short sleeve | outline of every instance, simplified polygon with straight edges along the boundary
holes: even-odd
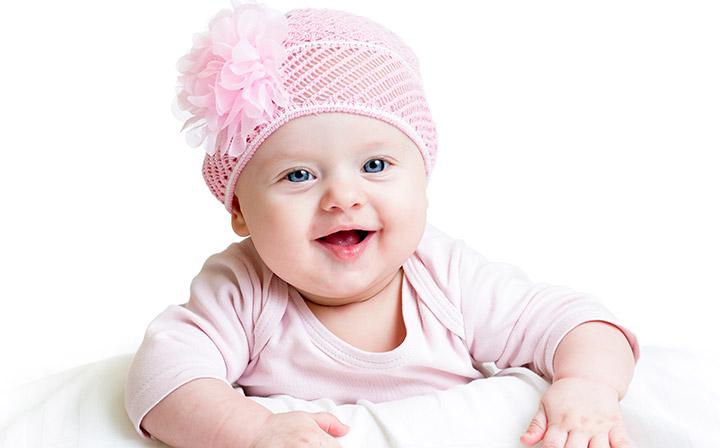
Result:
[[[618,322],[614,315],[592,295],[576,291],[567,287],[531,281],[523,271],[511,264],[487,261],[483,256],[463,244],[455,253],[457,258],[455,264],[459,271],[458,281],[461,286],[461,310],[465,326],[466,340],[472,357],[477,363],[493,362],[500,368],[520,366],[527,367],[549,380],[554,377],[553,362],[554,353],[565,335],[582,323],[592,321],[604,321],[617,327],[626,337],[636,360],[639,356],[639,347],[636,336],[628,329]]]
[[[191,282],[189,300],[186,304],[169,306],[150,323],[129,370],[125,392],[125,405],[127,413],[137,432],[144,437],[150,436],[140,426],[142,419],[160,401],[182,385],[199,378],[216,378],[230,385],[240,377],[249,362],[252,333],[253,315],[257,314],[257,290],[261,288],[261,280],[246,262],[226,251],[207,258],[200,272]]]

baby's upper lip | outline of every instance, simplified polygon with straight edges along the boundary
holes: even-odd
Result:
[[[359,225],[339,225],[332,228],[327,232],[315,239],[319,239],[340,231],[353,230],[359,230],[368,232],[372,232],[377,230],[369,226]]]

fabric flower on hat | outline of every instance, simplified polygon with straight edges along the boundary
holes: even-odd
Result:
[[[279,69],[286,56],[283,42],[288,32],[287,20],[282,13],[256,4],[240,4],[233,1],[234,11],[225,9],[219,12],[209,23],[208,32],[194,35],[192,51],[178,60],[177,67],[179,72],[176,101],[176,108],[192,115],[185,122],[181,130],[189,129],[186,135],[187,143],[194,148],[203,144],[207,154],[213,155],[219,147],[221,154],[228,153],[235,158],[244,152],[247,137],[257,125],[270,120],[277,108],[286,106],[288,102]]]

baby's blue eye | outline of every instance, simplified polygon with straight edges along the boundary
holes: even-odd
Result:
[[[385,166],[386,162],[384,160],[380,159],[370,159],[364,166],[364,168],[369,166],[370,170],[366,172],[379,172],[383,170]]]
[[[303,174],[310,176],[311,176],[309,172],[305,170],[296,170],[292,172],[287,174],[286,177],[290,182],[297,182],[295,181],[301,182],[305,180],[308,180]],[[296,173],[301,173],[300,176],[296,176]]]
[[[306,170],[301,169],[290,172],[284,177],[291,182],[296,183],[303,182],[309,180],[311,180],[310,177],[315,177]],[[364,168],[366,172],[373,173],[377,173],[383,171],[385,168],[387,163],[382,159],[372,159],[364,164]]]

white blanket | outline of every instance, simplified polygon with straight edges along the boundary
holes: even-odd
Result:
[[[497,372],[491,377],[428,395],[377,404],[362,400],[352,405],[338,405],[327,399],[305,401],[286,396],[253,399],[275,412],[302,410],[312,412],[329,411],[352,428],[347,435],[338,439],[343,447],[410,447],[415,448],[448,447],[527,448],[518,441],[537,409],[538,402],[548,384],[529,369],[511,368]],[[122,400],[125,377],[132,355],[122,355],[65,372],[0,395],[0,448],[51,447],[55,448],[136,447],[165,446],[160,443],[144,440],[135,433],[125,414]],[[717,366],[688,352],[654,347],[643,347],[635,376],[621,407],[631,436],[637,448],[720,448],[720,401],[714,376]]]

